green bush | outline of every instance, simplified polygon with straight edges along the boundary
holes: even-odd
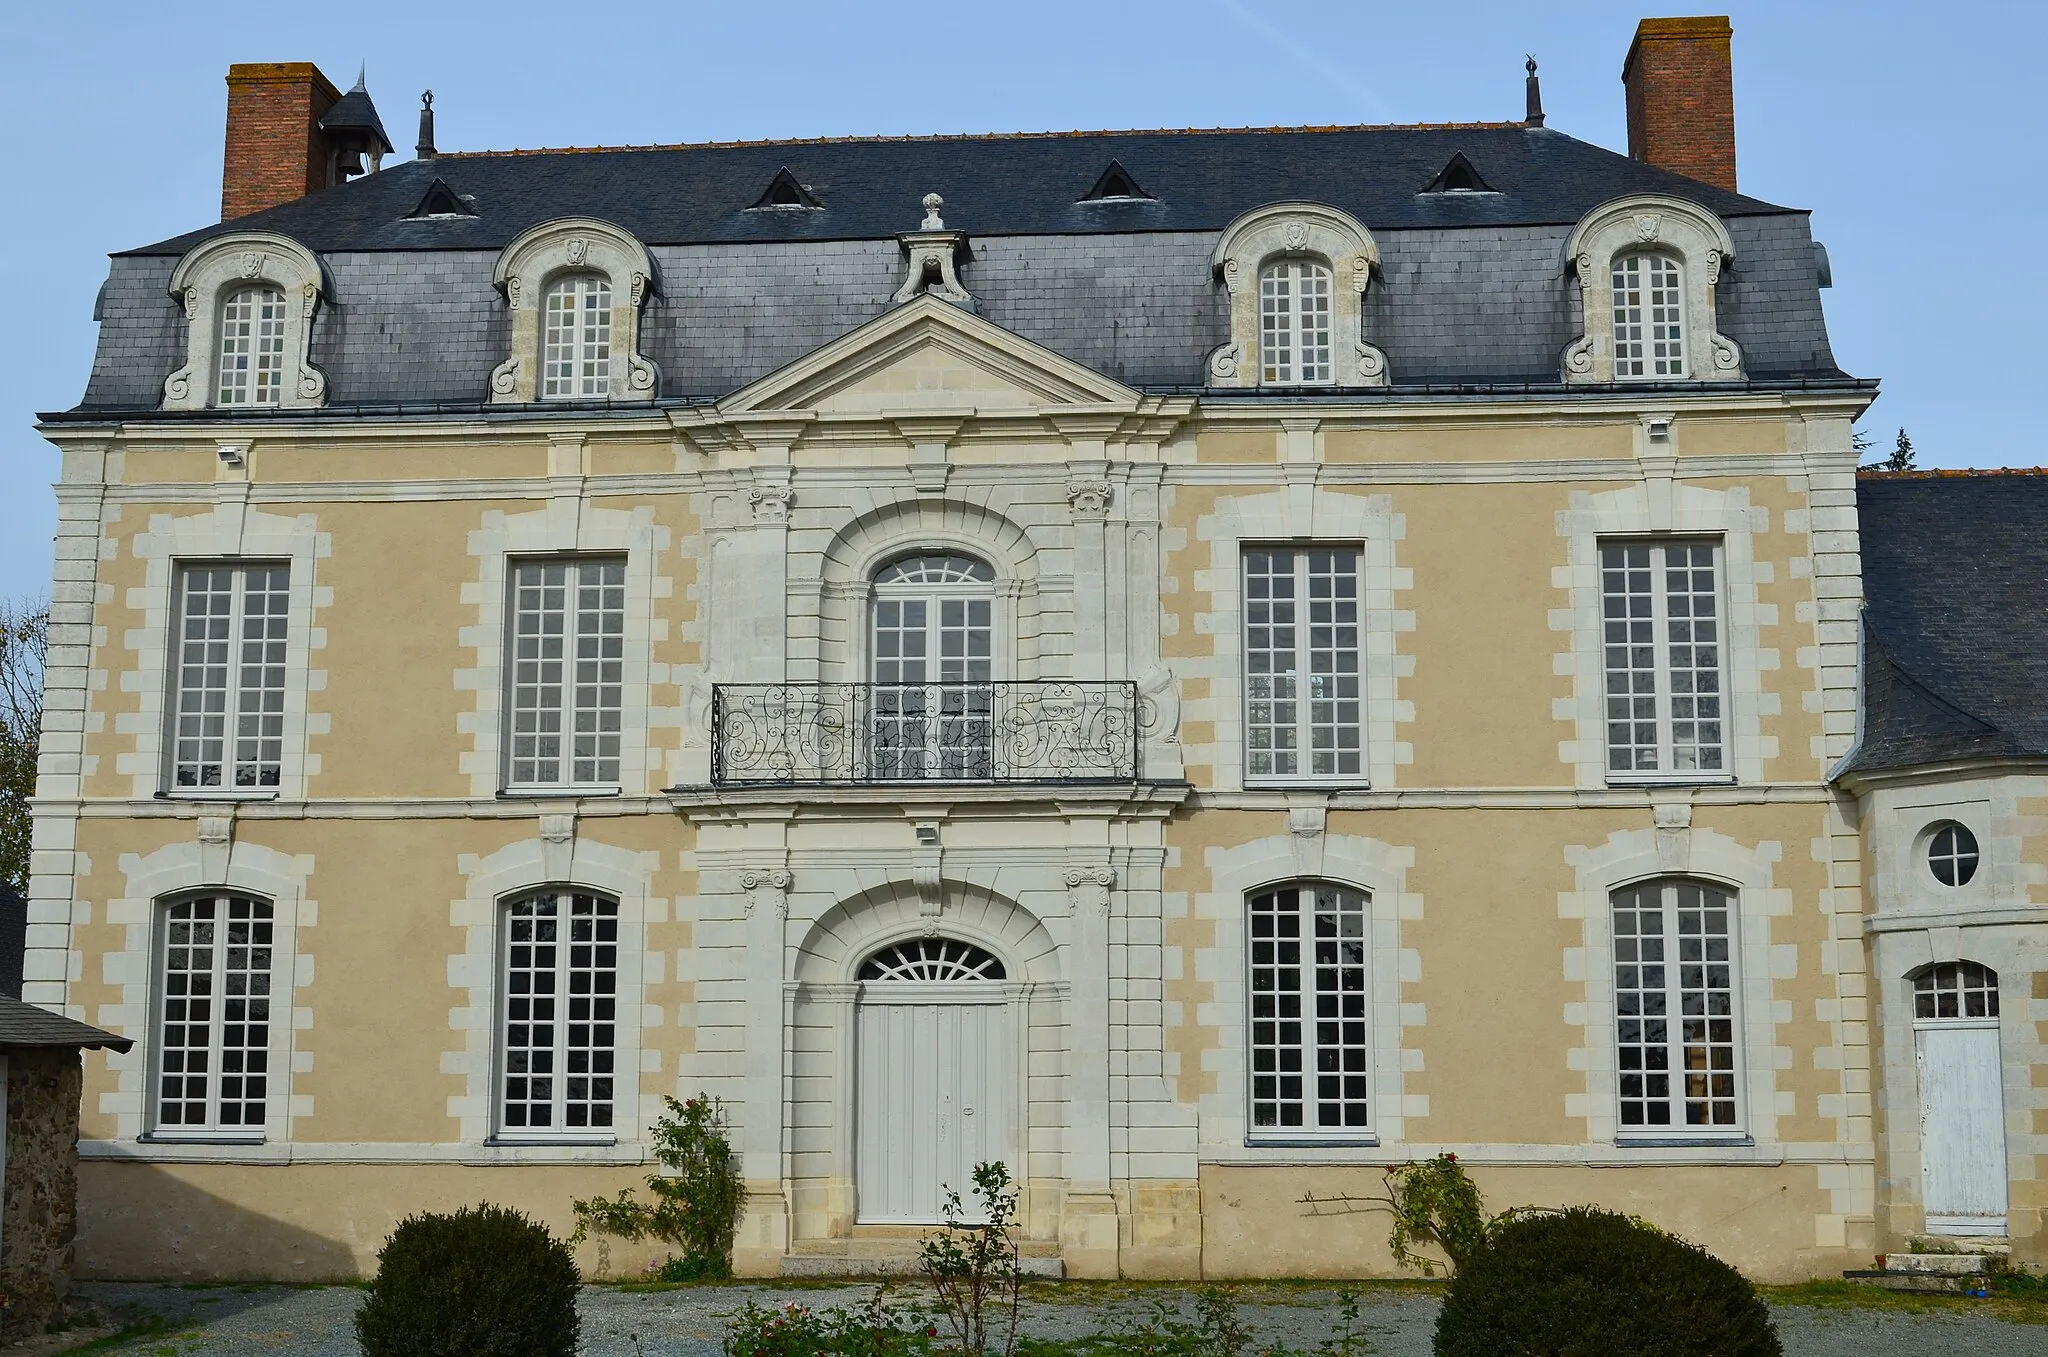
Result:
[[[929,1317],[916,1310],[886,1303],[886,1289],[880,1289],[864,1304],[855,1308],[835,1307],[818,1310],[791,1301],[780,1308],[764,1308],[750,1301],[731,1316],[722,1349],[730,1357],[819,1357],[820,1353],[843,1357],[925,1357],[935,1351],[936,1328]]]
[[[578,1245],[592,1232],[636,1241],[652,1238],[680,1246],[684,1256],[663,1265],[661,1281],[714,1280],[729,1277],[731,1255],[745,1201],[745,1187],[727,1137],[723,1103],[702,1094],[685,1102],[665,1097],[668,1112],[651,1129],[655,1156],[663,1171],[645,1179],[652,1201],[643,1203],[634,1197],[633,1189],[622,1189],[615,1198],[600,1197],[572,1202],[577,1224],[569,1243]]]
[[[1459,1270],[1448,1291],[1435,1329],[1436,1357],[1781,1357],[1779,1340],[1763,1300],[1737,1271],[1702,1249],[1626,1216],[1577,1206],[1560,1212],[1525,1216],[1502,1224]]]
[[[580,1327],[576,1307],[578,1276],[569,1246],[551,1236],[543,1225],[514,1210],[486,1204],[448,1214],[420,1214],[403,1219],[380,1251],[378,1272],[354,1323],[365,1357],[570,1357],[576,1350]]]

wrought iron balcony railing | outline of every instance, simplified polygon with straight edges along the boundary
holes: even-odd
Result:
[[[1137,776],[1138,706],[1133,682],[1042,681],[914,684],[826,683],[722,684],[713,687],[713,784],[950,782],[963,783],[1131,781]]]

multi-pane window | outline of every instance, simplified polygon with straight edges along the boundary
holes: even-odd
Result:
[[[162,914],[159,981],[161,998],[155,1108],[155,1125],[165,1131],[242,1130],[264,1126],[268,1090],[273,944],[272,906],[266,901],[232,895],[197,898],[170,905]]]
[[[1978,963],[1964,961],[1941,963],[1925,969],[1914,978],[1915,1018],[1919,1020],[1964,1019],[1996,1019],[1999,1015],[1999,993],[1997,972]]]
[[[611,290],[608,280],[595,276],[575,275],[559,279],[548,287],[545,298],[541,396],[558,399],[605,397],[611,392]]]
[[[1326,266],[1308,261],[1283,261],[1266,266],[1260,273],[1260,336],[1262,381],[1271,384],[1325,384],[1332,380],[1332,274]]]
[[[1616,258],[1612,271],[1612,287],[1615,371],[1617,378],[1685,377],[1683,302],[1680,264],[1666,255],[1640,252]]]
[[[1701,1128],[1712,1132],[1737,1129],[1737,1033],[1733,961],[1733,896],[1707,884],[1683,880],[1650,882],[1616,892],[1611,898],[1620,1122],[1624,1133],[1653,1128]]]
[[[899,559],[875,576],[873,613],[871,766],[875,777],[971,779],[991,776],[994,756],[993,619],[994,572],[986,563],[963,555],[930,553]]]
[[[278,405],[282,393],[285,335],[285,299],[282,291],[267,287],[252,287],[236,291],[223,302],[220,315],[220,349],[218,367],[218,405]]]
[[[1608,770],[1620,774],[1721,774],[1726,769],[1725,742],[1726,706],[1722,668],[1724,629],[1717,585],[1717,547],[1710,542],[1611,542],[1600,545]]]
[[[1275,548],[1249,548],[1244,555],[1244,648],[1246,679],[1246,773],[1249,778],[1314,778],[1357,779],[1363,776],[1361,640],[1361,552],[1355,547]]]
[[[253,791],[278,788],[281,782],[290,569],[284,565],[224,565],[184,566],[178,575],[171,752],[173,790]]]
[[[1929,839],[1927,854],[1930,871],[1942,885],[1952,887],[1965,886],[1974,878],[1980,859],[1978,843],[1972,831],[1959,823],[1951,821],[1941,824]]]
[[[625,562],[608,558],[518,562],[512,568],[508,779],[511,786],[605,786],[619,783],[622,733],[625,596]]]
[[[1251,1125],[1254,1135],[1323,1137],[1366,1134],[1370,1126],[1367,964],[1367,898],[1358,892],[1325,885],[1295,885],[1256,895],[1248,903],[1248,997]]]
[[[505,909],[500,1127],[509,1133],[607,1131],[613,1126],[617,1007],[618,923],[616,902],[586,894],[550,891],[517,900]]]

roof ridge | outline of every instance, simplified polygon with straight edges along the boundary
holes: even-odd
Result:
[[[1195,128],[1077,129],[1064,131],[948,133],[712,141],[697,143],[575,146],[438,152],[441,159],[602,153],[838,145],[1058,139],[1118,136],[1198,136],[1244,134],[1314,134],[1360,132],[1497,130],[1526,129],[1527,124],[1518,121],[1391,124],[1353,124]]]
[[[2048,477],[2048,466],[2029,467],[1971,468],[1939,468],[1904,470],[1858,470],[1858,480],[1926,480],[1950,478],[1991,477]]]

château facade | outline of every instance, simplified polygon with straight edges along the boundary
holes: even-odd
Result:
[[[725,1100],[748,1188],[737,1263],[752,1276],[889,1266],[976,1160],[1001,1158],[1023,1186],[1026,1253],[1067,1276],[1253,1276],[1389,1272],[1384,1219],[1308,1200],[1374,1191],[1384,1165],[1454,1151],[1495,1204],[1598,1202],[1642,1214],[1765,1278],[1810,1277],[1928,1229],[2039,1245],[2048,728],[1999,745],[2001,798],[1955,813],[1883,788],[1926,777],[1862,737],[1865,656],[1853,424],[1876,384],[1841,372],[1828,345],[1807,214],[1737,193],[1725,21],[1645,21],[1626,77],[1634,157],[1544,126],[1532,76],[1524,122],[1366,128],[901,138],[418,156],[382,167],[392,148],[361,87],[345,95],[307,65],[231,71],[224,221],[113,258],[84,400],[41,431],[63,451],[51,656],[25,997],[134,1040],[87,1058],[79,1266],[86,1275],[316,1278],[355,1275],[400,1215],[488,1199],[567,1225],[568,1206],[649,1171],[648,1132],[666,1095]],[[1954,1122],[1999,1133],[1994,1201],[1982,1156],[1926,1166],[1913,1054],[1966,1062]],[[1969,852],[2002,893],[1981,919],[1914,874]]]

